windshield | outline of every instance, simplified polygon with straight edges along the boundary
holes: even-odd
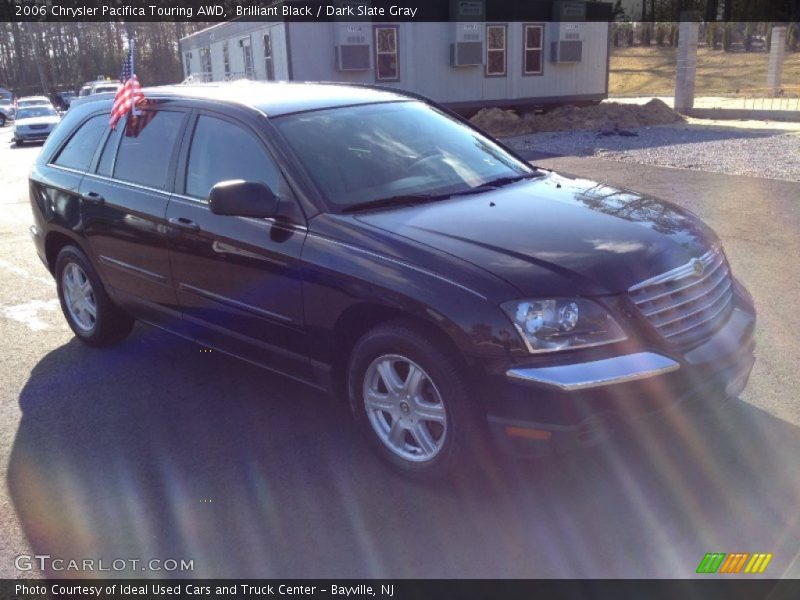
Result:
[[[299,158],[306,170],[335,210],[351,210],[359,205],[403,196],[432,197],[465,193],[498,180],[519,178],[534,173],[532,168],[509,154],[486,137],[436,109],[419,102],[396,102],[321,110],[275,118],[272,122],[276,125]]]
[[[120,86],[114,85],[109,85],[105,86],[99,86],[95,88],[94,93],[98,94],[101,93],[112,92],[116,92]]]
[[[35,107],[24,108],[19,110],[16,115],[17,120],[20,120],[28,118],[40,117],[55,116],[57,115],[56,111],[49,107],[45,106],[37,106]]]
[[[35,100],[20,100],[18,103],[18,107],[44,106],[48,106],[49,102],[48,100],[39,99]]]

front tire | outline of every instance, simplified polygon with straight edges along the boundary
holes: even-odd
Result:
[[[351,409],[359,428],[378,455],[403,473],[437,479],[454,475],[472,460],[474,451],[483,448],[484,429],[469,392],[470,387],[460,360],[413,322],[401,320],[379,326],[363,336],[353,349],[348,370],[348,391]]]
[[[115,305],[108,296],[95,270],[83,252],[75,246],[68,245],[61,250],[56,261],[55,274],[59,299],[63,313],[70,327],[79,339],[90,346],[106,346],[114,344],[125,338],[133,328],[134,320]]]

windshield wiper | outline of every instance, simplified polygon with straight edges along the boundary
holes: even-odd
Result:
[[[407,195],[400,195],[373,200],[345,207],[340,211],[343,213],[359,212],[365,210],[397,206],[411,206],[448,198],[451,194],[443,195],[417,194],[411,194]]]
[[[467,191],[466,193],[477,193],[494,189],[513,183],[539,176],[539,173],[533,172],[529,173],[502,177],[486,182]]]
[[[379,208],[402,206],[409,206],[446,199],[454,197],[485,192],[515,182],[540,176],[536,171],[512,176],[501,177],[468,189],[444,194],[416,194],[400,195],[368,201],[358,204],[348,206],[342,209],[341,213],[350,213]]]

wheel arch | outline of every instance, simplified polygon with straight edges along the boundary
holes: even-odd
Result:
[[[368,332],[383,324],[391,322],[402,322],[423,332],[442,347],[465,363],[468,359],[459,347],[453,332],[441,323],[404,309],[372,301],[365,301],[351,305],[338,318],[333,329],[333,362],[331,366],[331,389],[338,398],[346,399],[346,373],[352,351],[359,339]]]
[[[88,257],[86,250],[81,242],[72,236],[57,230],[54,230],[47,233],[45,239],[45,257],[47,262],[47,266],[52,275],[55,273],[55,266],[58,255],[63,248],[67,245],[75,245]]]

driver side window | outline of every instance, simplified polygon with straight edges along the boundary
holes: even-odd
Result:
[[[222,181],[236,179],[267,184],[275,194],[285,196],[285,186],[281,186],[281,178],[277,167],[261,142],[251,132],[226,120],[200,114],[195,126],[186,170],[185,191],[186,195],[206,201],[212,187]]]

